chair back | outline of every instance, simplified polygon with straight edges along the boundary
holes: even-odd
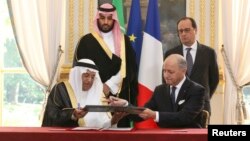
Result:
[[[206,110],[202,110],[202,128],[207,128],[208,127],[209,117],[210,116],[208,111]]]

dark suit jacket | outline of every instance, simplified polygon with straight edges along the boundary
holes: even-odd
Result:
[[[216,89],[217,86],[219,82],[219,71],[217,61],[217,57],[215,51],[210,47],[197,43],[197,49],[196,56],[193,68],[192,69],[191,75],[188,77],[192,80],[200,84],[205,87],[206,90],[205,101],[204,109],[210,112],[211,115],[210,100],[211,98]],[[178,54],[183,55],[183,46],[181,45],[176,47],[175,47],[167,51],[164,56],[164,59],[171,54]]]
[[[168,127],[175,128],[175,127],[182,128],[201,128],[202,117],[201,116],[201,111],[203,110],[205,93],[205,88],[200,85],[199,84],[192,81],[187,77],[187,78],[181,87],[175,104],[176,108],[174,110],[172,103],[171,104],[170,91],[170,86],[165,84],[160,85],[156,87],[153,94],[151,98],[144,106],[152,110],[160,112],[159,113],[159,119],[158,126],[164,128]]]

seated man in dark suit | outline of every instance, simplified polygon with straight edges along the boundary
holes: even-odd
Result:
[[[146,110],[139,114],[139,116],[135,115],[129,115],[129,117],[136,121],[140,121],[148,119],[154,119],[155,122],[157,122],[158,126],[164,128],[170,127],[173,128],[201,128],[202,122],[202,111],[204,107],[204,103],[205,89],[200,85],[192,81],[187,77],[185,76],[187,69],[187,63],[184,57],[180,55],[176,54],[172,54],[165,59],[163,67],[163,73],[166,84],[162,84],[156,87],[152,96],[150,100],[145,104]],[[111,105],[126,105],[128,101],[114,97],[111,97],[109,101]]]

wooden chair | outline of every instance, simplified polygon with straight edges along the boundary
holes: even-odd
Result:
[[[208,111],[206,110],[202,110],[202,128],[207,128],[208,127],[209,117],[210,116]]]

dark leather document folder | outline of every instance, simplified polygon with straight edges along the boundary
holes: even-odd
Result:
[[[146,109],[143,107],[127,106],[126,107],[122,106],[110,106],[106,105],[108,106],[98,105],[87,105],[84,107],[84,111],[85,110],[89,112],[126,112],[132,114],[138,114],[142,112],[144,110]]]

